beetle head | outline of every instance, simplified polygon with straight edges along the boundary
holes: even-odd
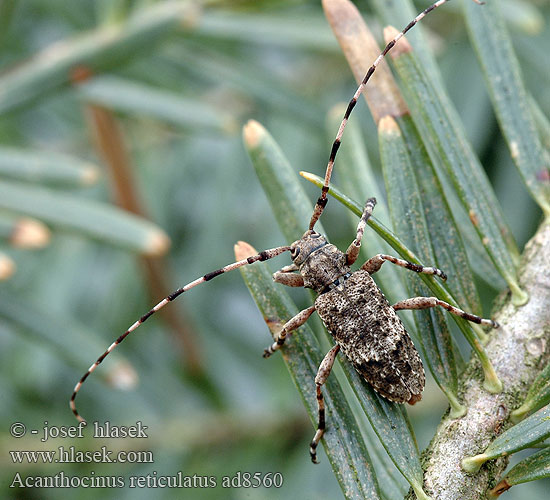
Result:
[[[305,232],[301,239],[296,241],[291,244],[290,251],[291,257],[294,263],[299,267],[301,266],[312,253],[328,244],[327,238],[313,230],[309,230]]]

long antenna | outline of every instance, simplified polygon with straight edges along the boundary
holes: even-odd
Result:
[[[336,155],[340,146],[344,130],[350,115],[363,91],[366,85],[378,66],[387,54],[404,35],[429,13],[450,0],[439,0],[427,8],[419,14],[398,34],[388,43],[369,69],[366,74],[349,103],[339,128],[332,146],[326,170],[324,182],[320,196],[317,201],[309,224],[309,229],[312,230],[320,217],[328,201],[327,195]],[[479,4],[484,4],[479,0],[472,0]]]
[[[150,317],[170,302],[174,300],[181,294],[198,285],[208,281],[222,274],[255,262],[268,260],[290,250],[290,246],[282,246],[260,252],[260,253],[242,260],[232,263],[198,278],[173,292],[156,305],[128,328],[122,335],[118,337],[96,361],[90,367],[77,383],[73,391],[70,401],[70,407],[77,420],[85,423],[85,419],[78,413],[75,403],[75,399],[84,382],[88,377],[101,363],[128,335],[134,331]]]

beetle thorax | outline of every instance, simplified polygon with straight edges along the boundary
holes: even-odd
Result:
[[[314,289],[317,293],[321,293],[325,291],[340,278],[350,272],[350,268],[346,263],[346,255],[335,246],[327,242],[325,237],[313,231],[307,231],[300,240],[298,240],[291,245],[291,256],[300,273],[303,277],[305,287]]]

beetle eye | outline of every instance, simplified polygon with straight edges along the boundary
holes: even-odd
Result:
[[[310,236],[310,238],[318,238],[322,235],[319,233],[312,233]]]
[[[290,252],[293,259],[297,257],[299,255],[300,251],[300,247],[296,246],[297,247],[292,248]]]

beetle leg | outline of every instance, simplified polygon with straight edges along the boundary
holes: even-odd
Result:
[[[301,311],[287,322],[283,327],[281,331],[277,336],[274,343],[264,350],[263,357],[266,358],[271,356],[275,351],[280,349],[283,345],[285,341],[288,334],[302,325],[303,325],[315,310],[315,305]]]
[[[310,445],[310,455],[313,463],[318,463],[316,456],[316,449],[325,431],[325,409],[324,400],[321,389],[322,385],[324,385],[330,373],[340,347],[337,343],[325,356],[319,367],[318,372],[315,378],[318,407],[318,423],[317,430]]]
[[[387,261],[410,270],[420,273],[430,274],[438,276],[443,280],[446,281],[447,277],[445,273],[439,269],[434,267],[427,267],[412,263],[408,261],[384,254],[377,254],[368,260],[360,269],[365,270],[370,274],[373,274],[377,272],[385,261]]]
[[[411,309],[425,309],[440,306],[452,313],[474,323],[490,326],[497,329],[500,325],[495,321],[491,319],[484,319],[455,307],[435,297],[415,297],[400,301],[393,305],[394,310]]]
[[[376,198],[369,198],[366,202],[363,213],[357,227],[356,239],[351,243],[346,252],[346,261],[347,265],[353,264],[356,260],[358,256],[360,250],[361,242],[367,222],[371,215],[375,205],[376,205]]]

